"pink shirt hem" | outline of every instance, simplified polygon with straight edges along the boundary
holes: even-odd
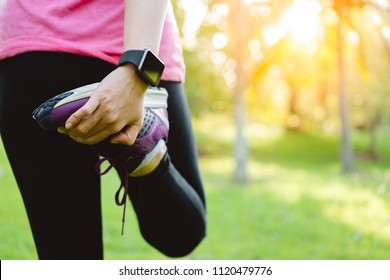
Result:
[[[43,0],[39,2],[27,1],[6,1],[5,5],[0,6],[0,60],[27,52],[38,51],[66,52],[99,58],[110,63],[117,64],[120,56],[123,51],[123,0],[97,0],[93,1],[85,0],[65,0],[61,1]],[[185,68],[178,29],[173,14],[173,10],[170,5],[164,27],[161,42],[159,56],[165,63],[165,70],[161,79],[171,81],[184,81],[185,75]],[[81,5],[85,2],[84,9],[69,10],[76,4]]]

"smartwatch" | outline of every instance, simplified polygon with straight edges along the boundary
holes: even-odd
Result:
[[[129,50],[124,52],[121,56],[118,63],[118,67],[129,63],[134,65],[137,69],[137,73],[142,80],[151,86],[158,86],[160,80],[165,67],[163,62],[149,49],[145,49],[143,50]]]

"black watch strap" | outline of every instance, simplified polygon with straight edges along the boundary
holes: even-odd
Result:
[[[143,50],[130,50],[132,51],[127,51],[122,54],[119,60],[118,65],[119,66],[121,66],[125,64],[130,63],[136,66],[137,70],[141,62],[143,55],[145,51]]]

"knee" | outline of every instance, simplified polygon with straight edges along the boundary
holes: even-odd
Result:
[[[183,257],[191,253],[201,242],[205,238],[206,234],[206,223],[203,226],[196,229],[190,229],[167,233],[160,233],[153,237],[144,235],[145,240],[160,252],[169,257],[176,258]]]

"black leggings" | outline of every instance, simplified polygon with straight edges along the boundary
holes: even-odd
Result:
[[[94,169],[99,156],[88,146],[77,143],[59,133],[43,131],[31,117],[33,109],[49,98],[64,91],[101,80],[116,67],[111,64],[95,58],[64,53],[32,52],[0,61],[0,132],[7,155],[22,196],[29,220],[38,254],[40,259],[103,259],[103,253],[100,190],[100,178]],[[166,88],[169,94],[168,105],[170,125],[168,148],[168,153],[154,172],[146,176],[135,178],[129,178],[129,195],[138,219],[140,230],[145,240],[164,254],[173,257],[183,256],[191,252],[205,236],[206,221],[205,214],[205,197],[199,172],[190,116],[182,84],[164,81],[159,85]]]

